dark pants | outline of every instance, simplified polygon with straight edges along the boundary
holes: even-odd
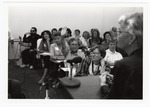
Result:
[[[56,78],[65,76],[65,72],[61,70],[59,70],[59,66],[64,67],[64,63],[61,63],[57,64],[59,63],[54,63],[54,62],[50,60],[50,56],[42,56],[41,58],[43,59],[44,67],[45,68],[49,69],[48,70],[48,75],[53,78],[56,79]]]
[[[22,63],[25,64],[33,65],[34,61],[36,60],[36,56],[37,52],[33,50],[28,49],[24,49],[26,50],[22,51]]]

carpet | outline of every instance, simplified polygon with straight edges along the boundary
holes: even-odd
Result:
[[[22,68],[21,67],[17,65],[15,60],[11,60],[13,61],[9,61],[8,68],[8,78],[19,80],[21,83],[21,89],[22,93],[24,93],[26,97],[26,99],[45,99],[46,93],[46,87],[44,86],[43,85],[41,90],[40,91],[41,86],[38,84],[37,84],[43,73],[44,69],[42,68],[43,69],[39,69],[33,70],[35,69],[30,70],[28,67]],[[50,86],[49,87],[49,95],[50,99],[68,99],[72,98],[70,96],[63,87],[60,86],[56,88],[54,88]]]

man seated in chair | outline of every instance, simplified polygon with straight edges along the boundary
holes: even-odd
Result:
[[[79,43],[77,39],[73,38],[71,38],[68,42],[70,50],[68,52],[66,58],[66,60],[71,59],[72,59],[79,56],[82,57],[83,60],[85,57],[84,51],[83,53],[82,50],[78,49],[79,47]],[[80,64],[76,64],[73,70],[73,76],[75,76],[79,69],[81,64],[79,63]],[[68,62],[66,66],[70,66],[70,63],[69,65]]]
[[[36,58],[36,55],[37,51],[36,53],[37,41],[40,37],[41,38],[37,33],[37,29],[34,27],[32,27],[29,33],[25,33],[24,37],[23,38],[23,43],[21,40],[20,45],[26,47],[26,48],[23,52],[22,50],[21,56],[22,54],[22,66],[20,67],[24,67],[28,65],[30,66],[30,69],[33,69],[33,64]]]

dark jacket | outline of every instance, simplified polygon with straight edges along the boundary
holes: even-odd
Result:
[[[125,57],[125,58],[121,60],[116,63],[114,69],[113,67],[112,72],[114,75],[114,79],[113,84],[110,90],[108,86],[102,86],[101,89],[101,93],[102,97],[104,97],[112,99],[142,99],[143,97],[143,60],[142,49],[139,49],[135,51],[128,57]]]
[[[26,37],[26,33],[23,38],[23,42],[27,43],[31,43],[30,49],[36,49],[37,47],[37,41],[40,37],[41,39],[41,36],[37,34],[30,34],[30,36]]]

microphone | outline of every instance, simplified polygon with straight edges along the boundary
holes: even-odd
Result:
[[[88,49],[84,46],[81,46],[77,49],[82,49],[83,50]]]
[[[76,64],[81,62],[82,60],[82,58],[80,57],[76,57],[74,58],[66,61],[71,64],[74,63]]]
[[[74,63],[76,64],[81,62],[82,60],[82,58],[78,56],[79,57],[76,57],[72,59],[65,61],[71,64],[70,75],[70,77],[65,77],[60,79],[61,84],[64,86],[69,87],[73,87],[71,88],[76,87],[80,86],[80,81],[76,78],[72,78],[73,62]]]

